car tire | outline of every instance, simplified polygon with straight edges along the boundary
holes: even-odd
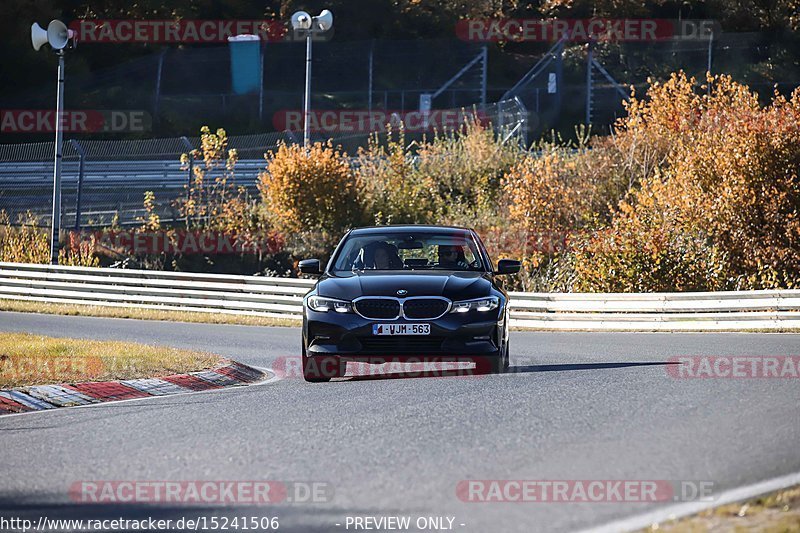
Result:
[[[510,364],[509,351],[509,344],[507,339],[503,345],[503,347],[500,351],[498,357],[491,359],[490,372],[494,374],[500,374],[505,373],[508,369]]]
[[[311,358],[306,355],[305,348],[303,346],[302,361],[303,376],[306,382],[319,383],[328,382],[332,379],[342,377],[346,374],[346,362],[342,361],[335,357],[319,357]]]
[[[476,365],[475,369],[478,374],[502,374],[509,368],[508,349],[508,345],[506,342],[503,347],[496,356],[486,356],[478,357],[476,361]]]

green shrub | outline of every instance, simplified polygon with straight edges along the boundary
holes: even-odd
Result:
[[[472,227],[492,223],[498,214],[502,176],[522,157],[517,144],[498,139],[492,129],[474,119],[467,121],[457,130],[436,133],[431,139],[406,144],[403,128],[394,134],[390,131],[385,145],[373,139],[366,149],[360,150],[355,167],[366,213],[376,224],[397,223],[419,223],[464,225]]]
[[[417,171],[415,161],[414,144],[407,146],[402,126],[396,135],[389,129],[386,143],[381,143],[377,137],[371,138],[367,147],[360,149],[354,165],[358,188],[362,201],[367,222],[375,224],[433,223],[442,216],[444,202],[433,179]]]

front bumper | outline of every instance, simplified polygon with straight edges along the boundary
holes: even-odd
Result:
[[[498,356],[504,337],[503,308],[487,313],[472,311],[461,314],[449,313],[435,320],[412,320],[400,319],[389,321],[370,320],[353,313],[317,312],[305,308],[303,333],[307,356],[337,356],[341,359],[374,363],[381,363],[389,361],[442,360],[474,360],[476,356]],[[405,324],[429,323],[431,327],[430,335],[420,336],[375,336],[372,328],[374,324]]]

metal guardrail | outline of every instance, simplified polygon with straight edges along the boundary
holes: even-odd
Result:
[[[302,313],[302,296],[313,286],[313,281],[301,279],[134,270],[43,265],[0,262],[0,298],[6,299],[61,303],[168,310],[250,315],[280,318],[300,318]]]
[[[294,319],[302,317],[302,298],[314,284],[313,280],[303,279],[59,266],[0,262],[0,299],[89,305],[232,314]],[[724,292],[619,294],[601,293],[511,293],[511,325],[527,329],[564,330],[735,330],[800,328],[800,290],[765,290]]]
[[[191,172],[177,160],[177,154],[174,160],[86,161],[81,174],[78,161],[66,161],[62,173],[62,223],[68,228],[106,227],[115,216],[119,225],[136,225],[145,213],[143,203],[145,191],[152,191],[156,198],[156,210],[163,222],[173,221],[178,216],[170,204],[174,199],[185,196]],[[0,162],[0,209],[6,211],[13,223],[28,212],[38,216],[43,224],[49,224],[52,195],[52,162]],[[254,194],[259,174],[267,167],[264,157],[257,159],[240,159],[236,165],[236,185],[244,187]],[[79,209],[81,214],[79,221],[75,218]]]
[[[185,195],[193,175],[193,169],[205,163],[191,159],[185,165],[180,162],[181,155],[201,148],[201,140],[197,138],[177,137],[161,139],[116,140],[70,140],[65,144],[62,171],[62,227],[74,228],[107,226],[114,220],[121,225],[134,225],[140,223],[145,190],[155,193],[155,208],[163,223],[173,221],[178,217],[172,203]],[[0,210],[8,214],[12,224],[30,213],[46,225],[51,217],[53,186],[53,142],[0,145]],[[266,152],[276,149],[282,141],[292,144],[302,140],[302,135],[285,131],[228,137],[228,148],[237,150],[238,156],[234,172],[236,185],[244,187],[255,194],[258,175],[267,168]],[[475,115],[490,124],[504,141],[515,139],[525,148],[528,113],[519,100],[512,99],[491,104],[450,110]],[[323,131],[312,134],[312,141],[331,141],[353,156],[372,139],[386,141],[387,130],[379,126],[375,131],[328,133]],[[426,133],[406,131],[406,142],[422,138]],[[225,165],[211,173],[215,178]]]
[[[746,291],[658,293],[532,293],[510,292],[512,325],[533,329],[582,330],[680,331],[745,330],[762,329],[779,330],[800,327],[800,290],[758,290]]]

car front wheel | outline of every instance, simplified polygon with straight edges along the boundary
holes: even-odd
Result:
[[[304,345],[302,355],[302,366],[304,379],[308,382],[327,382],[334,378],[343,377],[346,373],[346,361],[341,361],[339,358],[331,356],[324,356],[308,357]]]
[[[476,372],[480,374],[500,374],[506,372],[509,367],[509,362],[508,341],[506,341],[497,355],[488,357],[481,357],[476,360]]]

